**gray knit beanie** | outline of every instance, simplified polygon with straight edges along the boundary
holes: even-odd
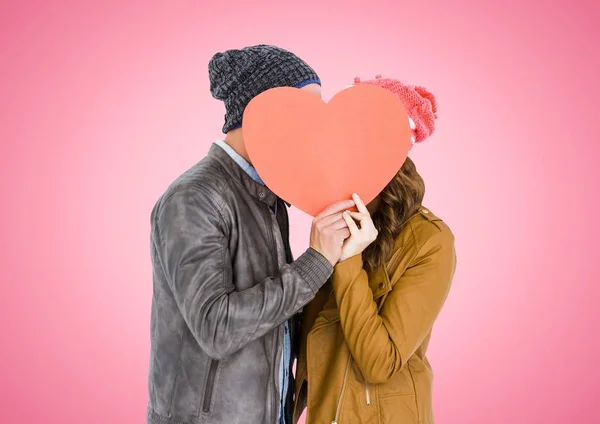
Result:
[[[312,83],[320,84],[320,79],[314,70],[304,61],[292,53],[279,47],[267,45],[255,45],[238,50],[234,49],[215,54],[210,61],[208,67],[211,93],[214,98],[223,101],[226,109],[225,122],[222,131],[226,133],[233,129],[241,127],[243,114],[246,107],[253,98],[268,89],[287,86],[292,87],[299,87]]]

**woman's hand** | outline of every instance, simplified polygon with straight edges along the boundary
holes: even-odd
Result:
[[[347,211],[343,213],[343,217],[347,224],[351,235],[344,243],[342,249],[341,261],[362,253],[370,244],[376,240],[378,232],[374,225],[369,212],[366,206],[357,194],[353,194],[353,199],[359,212],[351,212]],[[355,220],[359,222],[360,228],[356,224]]]

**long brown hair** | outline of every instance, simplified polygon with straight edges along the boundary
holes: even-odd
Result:
[[[376,210],[372,215],[373,222],[378,231],[377,240],[367,247],[363,253],[363,260],[367,270],[374,271],[385,264],[390,258],[393,253],[395,241],[406,222],[420,209],[425,192],[425,183],[419,174],[413,161],[407,157],[406,161],[390,183],[384,189],[376,199]]]

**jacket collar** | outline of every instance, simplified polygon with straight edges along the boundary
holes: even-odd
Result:
[[[267,186],[263,185],[256,181],[241,168],[222,148],[215,144],[214,144],[209,148],[208,156],[217,160],[224,168],[234,181],[241,183],[251,195],[261,202],[271,207],[275,205],[277,197]]]

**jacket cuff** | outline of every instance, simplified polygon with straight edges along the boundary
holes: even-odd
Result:
[[[333,272],[333,268],[330,262],[321,254],[317,251],[311,248],[309,248],[291,264],[291,267],[297,271],[308,284],[315,295],[321,287],[325,284]]]
[[[359,273],[363,271],[363,262],[361,254],[357,254],[335,265],[332,282],[335,290],[337,284],[354,280]]]

